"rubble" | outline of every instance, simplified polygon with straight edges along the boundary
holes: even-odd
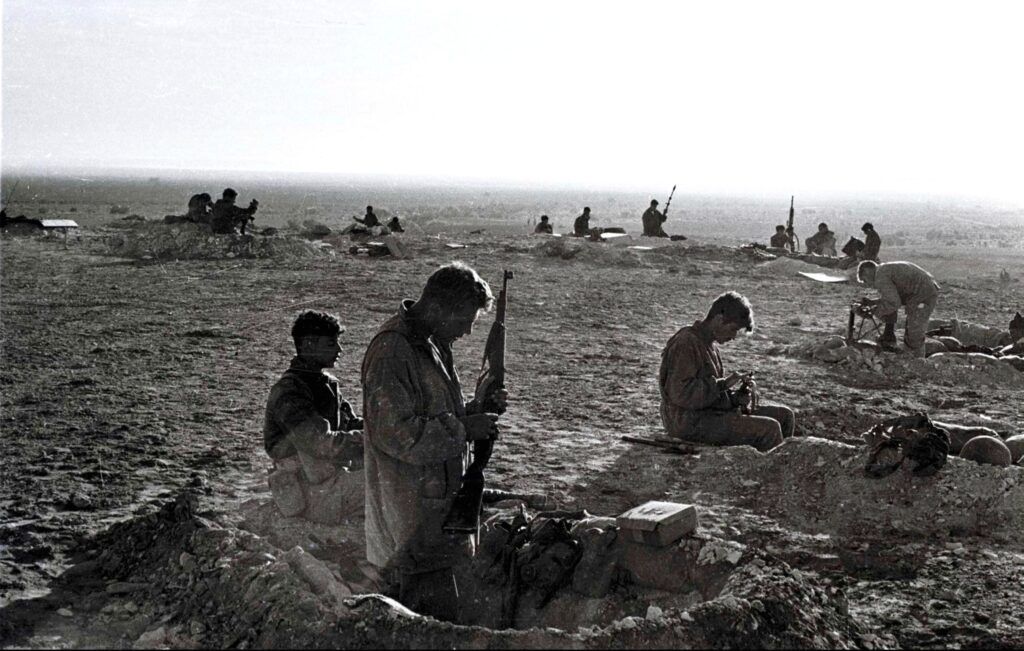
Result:
[[[331,566],[298,546],[285,552],[250,531],[221,526],[198,515],[196,498],[185,492],[156,512],[117,524],[88,543],[76,566],[59,579],[56,601],[100,610],[103,621],[121,622],[138,648],[177,647],[332,647],[336,648],[437,647],[593,648],[647,646],[670,647],[869,647],[892,643],[891,639],[875,638],[849,616],[844,598],[807,574],[744,546],[697,533],[666,549],[634,544],[601,546],[623,570],[605,593],[596,598],[576,593],[573,582],[562,586],[555,597],[539,607],[527,591],[517,596],[518,609],[510,626],[499,627],[485,617],[501,610],[509,586],[495,572],[496,557],[480,553],[459,583],[466,586],[467,603],[477,605],[465,624],[454,625],[418,615],[379,593],[352,594]],[[498,536],[516,518],[511,510],[492,517],[483,536]],[[133,595],[95,589],[106,583],[142,584],[135,601],[127,601]],[[0,639],[5,645],[24,641],[13,628],[4,627]],[[605,521],[578,532],[613,531]],[[481,549],[502,550],[505,546],[484,542]]]
[[[200,225],[188,223],[169,224],[153,222],[123,227],[116,233],[99,238],[99,253],[137,259],[212,259],[235,258],[312,258],[333,255],[333,249],[327,244],[289,237],[233,234],[217,235]]]

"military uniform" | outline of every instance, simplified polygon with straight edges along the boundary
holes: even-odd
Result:
[[[213,207],[210,222],[213,232],[220,234],[227,234],[234,233],[236,226],[244,225],[255,212],[256,208],[252,205],[246,208],[240,208],[231,201],[221,198],[216,201]]]
[[[865,241],[865,245],[860,254],[861,259],[872,260],[877,262],[881,244],[881,240],[879,235],[873,230],[866,232]]]
[[[692,442],[714,445],[750,445],[761,451],[767,451],[794,433],[795,418],[793,412],[785,406],[760,406],[750,415],[742,414],[725,384],[721,359],[711,332],[702,321],[696,321],[693,325],[681,328],[668,342],[663,352],[659,375],[662,423],[670,436]]]
[[[805,240],[806,252],[810,254],[827,255],[837,256],[835,234],[829,230],[824,231],[819,231],[814,235]]]
[[[786,248],[790,240],[789,236],[784,232],[776,232],[770,239],[770,246],[774,248],[778,248],[782,249]]]
[[[272,388],[267,402],[264,425],[264,446],[276,467],[269,480],[272,493],[283,514],[290,517],[299,516],[321,524],[336,525],[362,517],[363,506],[363,467],[362,419],[355,416],[350,403],[341,398],[338,381],[301,357],[295,357],[289,368]]]
[[[580,237],[585,237],[589,235],[590,229],[589,225],[590,215],[588,214],[582,214],[574,220],[574,235]]]
[[[209,209],[212,204],[209,200],[203,197],[199,194],[195,194],[189,199],[187,217],[190,222],[208,224],[210,221],[210,214]]]
[[[643,236],[660,237],[670,237],[663,229],[662,225],[668,218],[651,205],[642,215]]]
[[[539,234],[553,234],[553,227],[551,223],[542,221],[536,225],[534,233]]]
[[[873,313],[887,323],[887,331],[891,331],[896,321],[900,305],[905,306],[907,317],[905,335],[905,344],[919,356],[924,356],[924,340],[930,317],[935,307],[939,286],[931,274],[913,263],[901,261],[880,264],[876,267],[873,287],[880,293],[880,299]]]

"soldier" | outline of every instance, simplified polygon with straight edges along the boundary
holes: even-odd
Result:
[[[653,237],[662,237],[666,238],[670,236],[664,230],[662,224],[666,221],[667,217],[660,212],[657,208],[659,204],[658,200],[652,199],[649,208],[642,214],[643,235]]]
[[[534,234],[553,234],[553,227],[549,220],[548,215],[542,215],[540,219],[534,230]]]
[[[245,234],[246,224],[251,221],[258,207],[258,202],[254,198],[246,209],[240,208],[235,205],[238,192],[231,188],[226,188],[222,194],[222,198],[216,201],[213,207],[210,222],[213,232],[220,234],[228,234],[236,232],[236,228],[240,227],[241,234]]]
[[[319,524],[338,525],[362,516],[364,496],[362,468],[363,464],[362,419],[355,415],[350,404],[341,397],[338,380],[323,371],[334,366],[340,352],[338,338],[343,329],[335,315],[308,310],[298,315],[290,332],[297,352],[288,369],[272,388],[266,404],[264,427],[264,447],[275,464],[269,482],[274,499],[283,514],[288,517],[299,516]]]
[[[368,205],[366,208],[366,213],[363,219],[354,216],[353,219],[367,228],[377,227],[381,225],[381,222],[375,214],[372,206]]]
[[[205,224],[210,224],[210,211],[213,206],[211,195],[209,193],[193,194],[188,203],[188,211],[186,216],[186,220],[194,223]]]
[[[472,554],[474,542],[469,534],[448,534],[441,529],[467,466],[468,443],[497,435],[497,414],[484,413],[474,399],[466,404],[452,352],[452,341],[470,333],[480,312],[491,308],[494,298],[488,285],[470,268],[457,262],[440,268],[429,277],[419,299],[402,301],[398,314],[384,323],[368,347],[362,364],[366,449],[366,537],[368,561],[399,577],[399,601],[417,612],[452,621],[458,618],[458,591],[453,568]],[[503,409],[508,395],[502,390],[495,401]]]
[[[398,215],[392,217],[389,221],[387,225],[388,230],[392,233],[404,233],[404,229],[401,224]]]
[[[731,290],[715,299],[704,318],[680,329],[668,342],[663,352],[659,375],[662,421],[668,435],[692,442],[713,445],[751,445],[763,453],[794,434],[795,418],[793,411],[783,406],[763,406],[751,404],[757,388],[751,377],[733,372],[725,378],[717,344],[733,340],[740,329],[751,332],[754,324],[752,309],[747,299]]]
[[[858,257],[863,260],[871,260],[877,262],[879,261],[878,256],[881,244],[880,238],[871,223],[865,223],[861,229],[865,234],[865,247],[859,252]]]
[[[818,232],[805,240],[806,253],[812,254],[837,256],[835,234],[829,230],[828,226],[825,222],[818,224]]]
[[[786,231],[786,227],[780,224],[776,226],[776,233],[770,237],[770,246],[773,248],[785,249],[790,242],[790,238]]]
[[[910,353],[923,358],[925,351],[924,342],[930,316],[935,308],[939,286],[931,274],[913,263],[902,261],[883,263],[865,260],[858,265],[857,276],[859,282],[879,291],[880,299],[862,299],[861,305],[872,307],[871,313],[884,320],[885,330],[878,343],[884,348],[894,349],[896,344],[895,327],[899,306],[905,306],[907,319],[904,340]]]
[[[591,209],[588,207],[584,207],[582,214],[575,219],[573,229],[574,227],[573,235],[577,237],[585,237],[589,235],[590,229],[589,223],[591,215],[590,216]]]

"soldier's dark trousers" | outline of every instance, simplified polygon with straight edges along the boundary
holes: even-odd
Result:
[[[769,450],[782,442],[783,438],[792,436],[795,428],[795,416],[792,410],[785,406],[765,405],[759,407],[750,415],[744,415],[734,411],[724,412],[707,411],[702,413],[693,430],[687,433],[683,440],[704,444],[724,446],[737,445],[750,445],[763,452]]]
[[[459,596],[455,577],[452,567],[421,573],[402,573],[400,577],[399,600],[403,605],[420,614],[428,615],[442,621],[457,622],[459,615]]]

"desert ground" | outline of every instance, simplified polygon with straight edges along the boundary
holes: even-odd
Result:
[[[2,430],[0,434],[0,645],[12,647],[140,646],[156,625],[183,628],[182,638],[161,638],[157,646],[259,645],[259,631],[247,638],[211,637],[215,624],[151,608],[161,597],[128,597],[112,580],[69,592],[66,570],[85,559],[83,550],[154,513],[186,489],[199,496],[198,516],[225,528],[237,527],[240,506],[269,497],[261,432],[266,394],[293,354],[288,328],[299,309],[335,311],[347,327],[334,373],[352,404],[362,404],[357,370],[374,330],[441,264],[461,259],[496,286],[505,268],[516,272],[509,294],[508,387],[511,397],[488,479],[503,488],[549,493],[567,507],[612,516],[650,499],[697,504],[703,530],[774,559],[845,602],[844,611],[860,632],[850,646],[1024,646],[1019,594],[1024,568],[1019,518],[992,500],[1018,500],[1024,468],[998,468],[953,458],[936,478],[862,479],[861,434],[880,419],[924,410],[936,420],[991,427],[1004,436],[1024,433],[1023,377],[966,366],[954,370],[893,358],[873,367],[826,363],[793,352],[845,328],[849,302],[871,291],[851,284],[818,284],[794,273],[774,272],[741,244],[766,240],[788,211],[787,198],[674,197],[665,229],[691,239],[669,243],[638,237],[640,216],[648,194],[543,190],[402,188],[371,184],[336,187],[300,182],[232,182],[242,204],[259,197],[256,226],[280,228],[279,237],[298,237],[308,220],[339,230],[371,203],[382,217],[397,213],[406,225],[407,260],[350,254],[344,238],[270,257],[119,256],[112,242],[171,214],[181,214],[191,192],[217,193],[229,180],[205,181],[24,178],[7,214],[76,219],[82,232],[65,237],[5,237],[0,244]],[[970,202],[797,197],[797,233],[806,238],[820,221],[829,222],[841,243],[871,220],[883,239],[882,260],[911,260],[931,271],[943,288],[935,315],[1004,327],[1024,300],[1024,211]],[[709,302],[725,290],[737,290],[753,301],[757,328],[721,349],[725,368],[755,372],[763,397],[795,408],[799,444],[763,456],[747,448],[675,455],[621,441],[622,435],[659,436],[657,373],[662,347],[675,330],[701,317]],[[593,226],[624,226],[641,248],[531,235],[530,220],[549,213],[557,232],[567,232],[583,204],[593,207]],[[407,631],[404,644],[530,646],[545,640],[472,637],[448,630],[428,639]],[[463,378],[475,375],[491,318],[484,316],[472,335],[455,344]],[[662,646],[666,640],[641,629],[631,637],[559,645]],[[115,204],[147,219],[141,224],[109,211]],[[351,646],[381,642],[364,632]],[[1004,268],[1014,281],[998,283]]]

